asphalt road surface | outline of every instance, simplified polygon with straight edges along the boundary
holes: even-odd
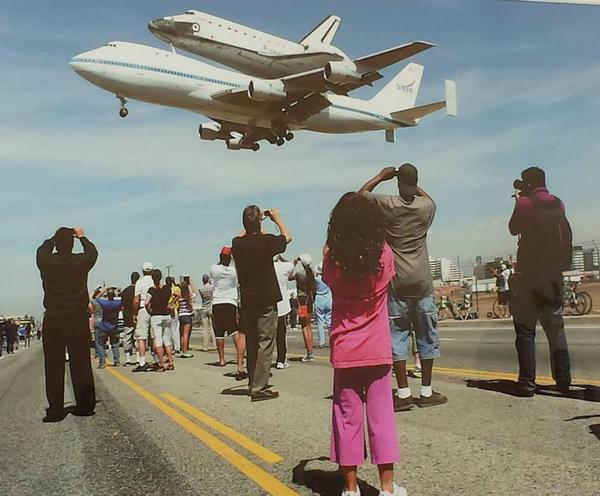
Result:
[[[177,359],[174,372],[133,374],[129,368],[113,367],[95,371],[98,403],[94,417],[77,417],[71,414],[60,423],[44,423],[43,355],[39,344],[0,361],[0,496],[137,494],[166,496],[205,495],[339,495],[342,485],[335,466],[328,461],[332,375],[325,349],[317,350],[318,359],[312,363],[298,362],[303,350],[300,332],[290,333],[290,369],[273,371],[272,383],[282,396],[277,400],[250,404],[245,385],[230,377],[236,366],[216,367],[216,353],[196,351],[193,359]],[[509,393],[515,370],[514,335],[506,324],[487,329],[459,324],[441,329],[443,357],[437,362],[433,387],[450,397],[447,405],[397,414],[397,433],[403,456],[394,476],[413,495],[600,495],[600,366],[600,328],[585,324],[570,324],[568,332],[576,384],[570,398],[543,387],[534,398],[516,398]],[[377,496],[377,471],[369,462],[359,470],[362,495]],[[546,343],[541,332],[538,345],[540,384],[548,374]],[[72,406],[72,393],[67,379],[67,406]],[[200,330],[194,330],[193,345],[200,344]],[[411,379],[413,394],[418,395],[418,379]],[[231,343],[228,343],[228,358],[233,358]]]

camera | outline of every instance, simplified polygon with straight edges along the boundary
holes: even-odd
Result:
[[[516,190],[520,191],[523,195],[527,195],[530,191],[529,190],[529,186],[527,183],[520,179],[516,179],[513,183],[513,188]]]
[[[263,214],[263,218],[269,218],[271,217],[271,213],[270,210],[265,210],[261,213]]]

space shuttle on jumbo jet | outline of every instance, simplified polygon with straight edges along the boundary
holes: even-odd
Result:
[[[396,47],[353,61],[338,48],[332,45],[333,40],[341,22],[340,17],[331,14],[298,43],[281,38],[217,17],[199,11],[189,10],[183,14],[164,17],[153,21],[147,27],[157,37],[173,46],[207,58],[230,67],[250,76],[273,79],[323,68],[329,63],[338,72],[348,74],[356,74],[366,69],[373,58],[377,59],[378,65],[384,60],[386,67],[435,46],[430,43],[419,41]]]

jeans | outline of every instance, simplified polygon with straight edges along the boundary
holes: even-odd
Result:
[[[437,326],[438,314],[434,296],[428,296],[421,299],[415,298],[398,298],[390,287],[388,294],[388,306],[393,354],[393,361],[406,361],[412,353],[411,331],[415,334],[419,355],[422,360],[433,359],[440,357],[438,330]]]
[[[315,313],[319,337],[319,345],[324,346],[327,338],[325,328],[329,329],[331,325],[332,305],[332,300],[331,296],[323,296],[317,295],[315,299]]]
[[[567,387],[571,383],[570,360],[563,319],[562,311],[564,288],[561,274],[551,276],[543,274],[532,274],[516,273],[511,280],[511,297],[514,327],[516,334],[515,346],[517,350],[519,365],[519,385],[531,391],[535,390],[536,367],[535,352],[535,339],[536,327],[538,320],[546,334],[549,346],[552,376],[558,385]]]
[[[106,363],[106,355],[105,344],[108,337],[112,349],[113,359],[115,365],[120,363],[119,342],[119,333],[111,334],[107,334],[103,331],[99,329],[96,329],[95,336],[95,343],[96,353],[98,357],[100,365]]]

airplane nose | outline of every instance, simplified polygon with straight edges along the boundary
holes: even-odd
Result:
[[[72,70],[73,70],[77,73],[80,73],[85,71],[86,62],[87,56],[87,52],[85,52],[75,56],[70,60],[69,64]]]
[[[148,29],[155,35],[163,33],[164,34],[175,34],[175,23],[173,18],[160,18],[152,21],[148,24]]]

